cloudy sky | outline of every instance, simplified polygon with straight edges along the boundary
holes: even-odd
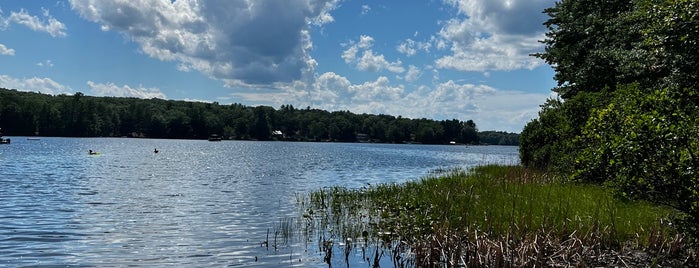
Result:
[[[76,92],[97,96],[119,96],[217,102],[221,104],[240,103],[251,106],[268,105],[277,108],[284,104],[335,111],[346,110],[356,113],[385,114],[414,118],[474,120],[480,129],[518,132],[532,119],[555,85],[552,68],[529,54],[542,51],[544,9],[553,5],[556,0],[435,0],[413,1],[376,0],[136,0],[91,0],[45,1],[3,0],[0,4],[0,87],[53,94],[72,94]]]

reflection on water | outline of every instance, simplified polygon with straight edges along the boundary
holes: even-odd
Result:
[[[102,138],[43,138],[35,141],[13,136],[11,145],[0,145],[0,266],[49,265],[110,266],[213,266],[250,265],[276,267],[283,263],[304,266],[326,266],[318,246],[304,238],[273,241],[274,234],[287,219],[294,216],[295,195],[326,186],[341,185],[351,187],[388,182],[401,182],[419,178],[436,168],[464,167],[493,162],[509,164],[517,164],[517,148],[493,146],[482,147],[370,144],[260,142],[227,141],[214,143],[204,141]],[[99,151],[99,155],[87,155],[89,149]]]

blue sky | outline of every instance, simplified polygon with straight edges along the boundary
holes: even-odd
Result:
[[[39,1],[8,0],[0,2],[0,87],[53,94],[70,94],[81,92],[87,95],[171,99],[279,107],[285,103],[301,108],[310,107],[332,111],[347,110],[356,113],[385,114],[414,118],[474,120],[480,129],[520,132],[523,126],[538,114],[539,105],[552,95],[551,90],[555,85],[552,67],[528,54],[543,51],[544,19],[543,9],[554,5],[555,0],[429,0],[423,1],[355,0],[258,0],[250,1],[228,0],[156,0],[122,1],[95,0]]]

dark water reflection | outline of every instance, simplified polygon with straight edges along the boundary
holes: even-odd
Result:
[[[233,266],[327,266],[318,252],[318,246],[305,239],[293,239],[276,250],[263,244],[270,230],[274,230],[286,218],[294,216],[295,195],[326,186],[340,185],[358,187],[368,184],[414,180],[437,168],[465,167],[492,162],[512,164],[517,162],[517,148],[492,146],[483,147],[367,144],[306,143],[167,140],[104,138],[71,139],[67,138],[44,138],[36,141],[14,136],[12,145],[0,145],[0,266],[66,265],[77,266],[183,266],[190,267]],[[86,155],[89,148],[102,153],[95,156]],[[362,259],[358,258],[357,265],[364,266]]]

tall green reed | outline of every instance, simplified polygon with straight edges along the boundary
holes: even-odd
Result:
[[[379,184],[356,189],[337,187],[326,188],[310,193],[305,215],[315,214],[313,219],[323,221],[330,226],[333,234],[349,241],[379,241],[382,245],[407,248],[415,256],[438,256],[441,261],[460,254],[451,251],[458,251],[470,243],[487,238],[501,239],[510,244],[539,241],[540,237],[563,240],[573,237],[579,242],[603,248],[619,247],[625,245],[644,247],[660,244],[676,233],[667,223],[673,209],[642,202],[631,202],[618,200],[609,192],[600,186],[566,183],[552,174],[536,172],[519,166],[503,166],[489,165],[466,170],[442,170],[426,178],[401,184]],[[482,249],[481,244],[469,246],[476,252]],[[503,254],[506,249],[501,244],[500,249],[492,252]]]

